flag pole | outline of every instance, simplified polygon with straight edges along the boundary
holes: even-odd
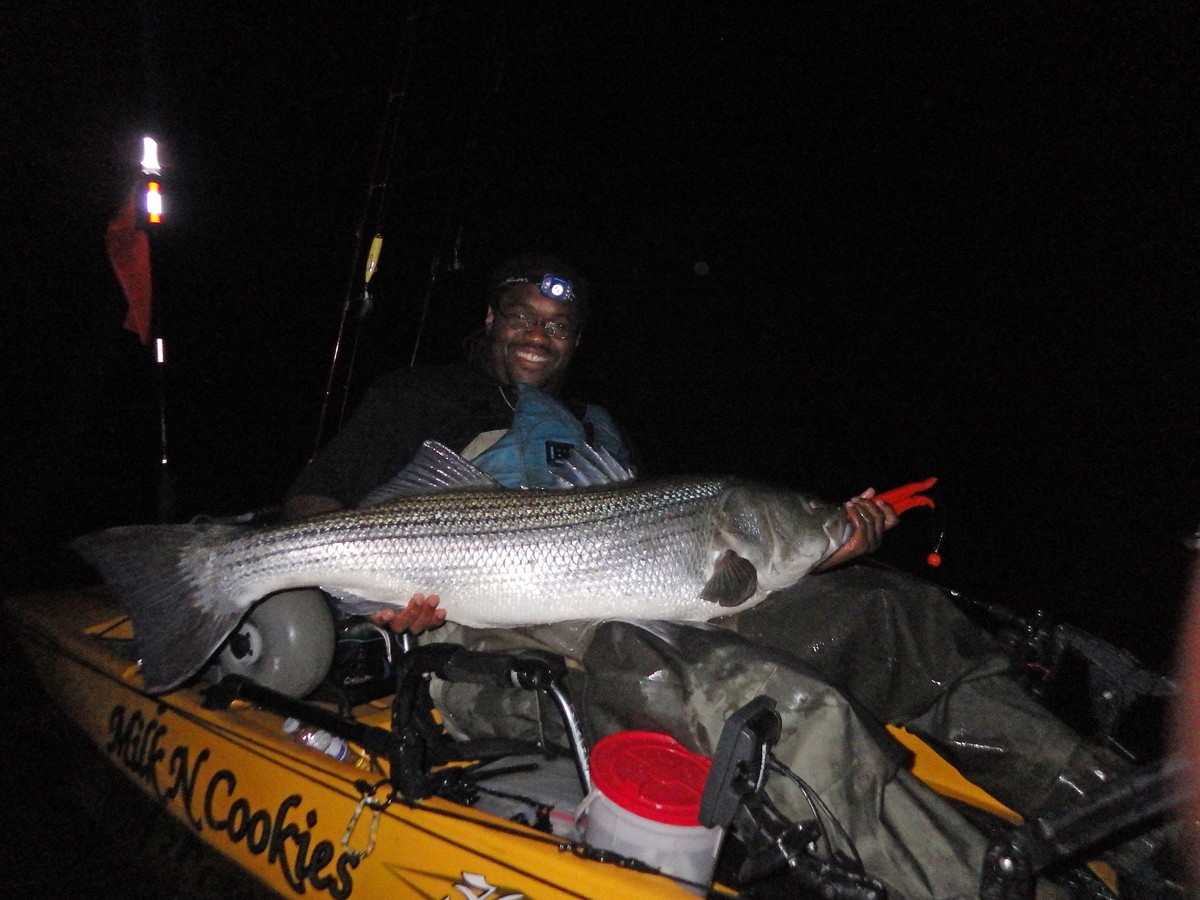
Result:
[[[140,343],[152,349],[155,373],[159,426],[159,466],[157,496],[157,516],[162,523],[174,520],[175,506],[167,439],[166,388],[166,344],[162,335],[160,301],[152,297],[151,234],[163,222],[163,208],[161,166],[158,160],[158,144],[153,138],[144,137],[140,177],[125,199],[120,209],[107,225],[105,239],[107,256],[127,301],[127,311],[123,327],[136,335]]]
[[[166,340],[162,333],[161,300],[161,296],[150,305],[148,334],[153,337],[153,345],[159,425],[159,458],[156,508],[159,522],[168,523],[175,520],[176,507],[168,441],[166,387]],[[158,156],[158,144],[152,137],[143,137],[143,155],[141,166],[144,185],[144,227],[149,239],[163,220],[163,201],[161,167]]]

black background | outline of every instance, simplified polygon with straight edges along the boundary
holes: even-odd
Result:
[[[6,229],[2,275],[6,494],[3,550],[14,586],[89,578],[62,547],[72,533],[155,517],[159,420],[154,366],[122,322],[125,304],[103,253],[103,227],[135,177],[143,131],[162,141],[168,221],[153,233],[156,305],[168,347],[164,401],[178,516],[237,512],[276,501],[312,451],[333,346],[377,155],[391,162],[379,225],[385,239],[372,314],[360,330],[349,394],[411,358],[433,258],[442,261],[417,359],[447,361],[484,313],[478,285],[503,255],[535,244],[568,254],[593,278],[597,311],[579,354],[574,389],[609,406],[633,435],[652,471],[744,473],[835,498],[937,474],[941,521],[916,512],[889,539],[885,558],[917,570],[944,523],[942,581],[1025,612],[1039,607],[1122,642],[1157,666],[1168,664],[1188,553],[1179,540],[1200,518],[1194,364],[1198,321],[1194,12],[1188,3],[723,4],[441,3],[48,3],[6,6]],[[445,266],[461,232],[461,272]]]
[[[8,2],[0,16],[4,239],[0,241],[0,452],[6,480],[0,502],[0,576],[11,591],[92,581],[64,546],[72,534],[156,517],[159,446],[158,376],[145,348],[120,327],[126,307],[103,251],[104,226],[137,176],[141,133],[162,141],[168,221],[152,233],[156,307],[169,350],[163,385],[177,517],[234,513],[275,502],[311,453],[361,220],[385,234],[373,315],[355,330],[351,400],[379,373],[409,363],[426,294],[430,308],[416,357],[426,363],[457,358],[460,338],[484,316],[479,288],[488,268],[511,251],[541,245],[573,257],[593,278],[597,309],[576,362],[575,390],[608,406],[633,434],[652,472],[739,472],[839,499],[870,485],[883,489],[936,474],[940,519],[916,511],[889,535],[882,556],[917,571],[944,524],[943,569],[927,573],[976,597],[1088,627],[1161,668],[1169,665],[1190,551],[1180,541],[1200,520],[1195,390],[1198,322],[1195,9],[1193,2],[674,4],[566,3]],[[20,668],[6,667],[2,687],[6,862],[0,882],[26,896],[205,896],[233,896],[239,877],[192,874],[166,832],[101,784]],[[386,193],[368,208],[368,188],[386,167]],[[445,267],[459,234],[461,272]]]

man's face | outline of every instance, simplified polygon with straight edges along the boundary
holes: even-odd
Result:
[[[510,289],[498,303],[498,310],[489,309],[485,323],[490,342],[492,371],[501,381],[512,384],[522,384],[553,391],[560,385],[579,340],[578,314],[572,304],[558,302],[542,295],[537,284],[522,284]],[[565,328],[565,337],[552,337],[546,333],[546,323]]]

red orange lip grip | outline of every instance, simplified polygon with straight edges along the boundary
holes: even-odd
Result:
[[[925,480],[908,484],[876,495],[873,499],[878,502],[887,503],[899,514],[915,507],[923,506],[932,508],[936,505],[931,498],[922,495],[921,492],[927,490],[937,483],[937,477],[932,477]]]
[[[931,498],[922,495],[921,492],[927,490],[937,483],[937,478],[932,477],[923,481],[911,483],[876,495],[874,500],[889,504],[898,515],[912,508],[923,506],[932,508],[936,505]],[[939,537],[938,545],[926,558],[926,563],[932,567],[941,566],[942,558],[939,551],[941,541]]]

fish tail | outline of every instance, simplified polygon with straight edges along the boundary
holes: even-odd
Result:
[[[159,693],[171,690],[200,670],[233,631],[248,608],[230,597],[203,562],[245,529],[226,525],[146,525],[118,527],[80,537],[71,542],[71,548],[98,570],[116,598],[132,618],[147,692]]]

